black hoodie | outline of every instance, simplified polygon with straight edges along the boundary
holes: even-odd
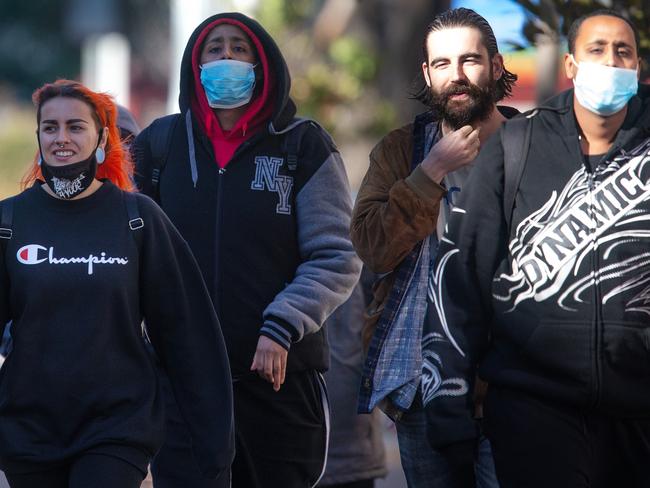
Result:
[[[315,124],[309,121],[300,145],[297,170],[289,169],[285,161],[286,153],[282,146],[285,134],[304,121],[293,119],[295,107],[289,96],[290,80],[286,64],[275,42],[258,23],[241,14],[228,13],[207,18],[192,34],[186,48],[181,69],[180,115],[175,126],[160,183],[160,204],[190,245],[199,263],[221,322],[234,376],[248,375],[259,336],[265,335],[289,350],[288,370],[326,369],[329,355],[322,325],[326,317],[347,298],[358,278],[360,263],[353,250],[348,234],[351,210],[351,201],[347,178],[340,155],[328,136]],[[264,50],[258,55],[269,78],[262,82],[272,88],[267,95],[267,104],[258,112],[269,114],[258,131],[239,146],[225,168],[221,170],[215,160],[214,147],[206,123],[208,116],[197,104],[206,97],[196,79],[192,53],[199,38],[217,22],[227,19],[243,25],[254,37],[253,41]],[[135,141],[136,181],[144,193],[154,194],[150,179],[152,160],[151,127],[144,130]]]
[[[581,408],[629,418],[650,416],[650,258],[647,250],[650,237],[650,148],[650,106],[647,101],[634,96],[628,104],[628,114],[609,152],[591,164],[583,157],[573,107],[572,89],[553,98],[547,107],[533,114],[530,150],[517,195],[511,227],[507,229],[503,205],[503,152],[500,133],[490,139],[481,152],[439,249],[436,272],[439,277],[435,295],[438,311],[438,339],[432,342],[443,368],[430,365],[439,375],[439,381],[430,383],[428,411],[430,441],[436,446],[470,438],[476,434],[472,416],[471,386],[478,362],[482,359],[479,375],[492,384],[516,389]],[[457,386],[453,393],[435,392],[436,388],[452,384]]]

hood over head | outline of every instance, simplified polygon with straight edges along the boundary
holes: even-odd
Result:
[[[258,22],[240,13],[219,13],[206,19],[194,30],[187,43],[181,63],[179,104],[181,113],[185,113],[190,108],[209,136],[212,131],[211,126],[216,123],[216,119],[209,105],[200,80],[200,53],[203,42],[210,31],[218,25],[226,23],[234,25],[243,30],[251,40],[257,52],[258,62],[261,66],[263,79],[256,82],[262,84],[261,89],[256,88],[254,96],[248,106],[248,110],[240,119],[231,132],[246,134],[247,130],[263,122],[273,122],[275,126],[281,127],[287,124],[295,114],[295,106],[289,97],[291,81],[287,65],[275,41]]]
[[[117,104],[118,115],[118,119],[116,124],[121,133],[123,139],[129,135],[133,136],[137,136],[140,132],[140,128],[132,113],[124,106]]]

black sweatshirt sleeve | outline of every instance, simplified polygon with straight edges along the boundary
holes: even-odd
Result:
[[[474,438],[478,432],[473,416],[473,385],[480,356],[487,344],[492,313],[491,296],[492,279],[499,263],[506,255],[507,236],[506,225],[503,215],[503,153],[498,132],[486,144],[477,158],[458,205],[453,209],[447,232],[441,240],[434,271],[433,304],[435,308],[433,330],[423,338],[423,396],[426,408],[428,438],[433,447],[441,447]]]
[[[147,197],[138,196],[139,204],[145,222],[140,259],[141,284],[140,289],[142,310],[150,339],[170,379],[177,403],[192,436],[194,454],[204,475],[214,477],[230,466],[234,455],[232,388],[228,357],[219,323],[197,264],[187,244],[157,205]]]

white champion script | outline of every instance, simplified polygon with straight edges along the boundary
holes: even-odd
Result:
[[[20,263],[28,265],[35,265],[45,262],[55,265],[78,264],[87,264],[88,275],[92,275],[94,271],[94,265],[100,264],[113,265],[124,265],[128,264],[128,258],[116,257],[111,257],[107,256],[106,252],[100,252],[99,256],[90,253],[87,257],[55,257],[53,247],[46,248],[43,246],[35,244],[31,244],[21,247],[18,251],[16,256]],[[43,257],[39,258],[39,251],[47,251],[47,257]]]

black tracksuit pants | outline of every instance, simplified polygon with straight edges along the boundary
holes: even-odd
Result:
[[[139,488],[146,474],[135,466],[116,457],[100,454],[83,454],[63,465],[52,466],[44,465],[40,471],[19,474],[5,473],[10,487],[17,488]]]
[[[285,382],[278,393],[274,391],[271,384],[251,372],[233,383],[236,438],[236,455],[232,467],[232,488],[307,488],[313,486],[321,475],[324,467],[327,434],[325,405],[319,375],[314,371],[287,372]],[[192,454],[190,438],[165,379],[163,383],[166,399],[167,430],[165,444],[154,459],[151,468],[155,488],[227,488],[230,480],[228,474],[222,475],[217,481],[202,478]]]
[[[497,475],[501,488],[635,488],[650,487],[650,419],[621,419],[591,411],[587,411],[491,384],[489,389],[484,408],[484,423],[485,431],[492,444]]]

